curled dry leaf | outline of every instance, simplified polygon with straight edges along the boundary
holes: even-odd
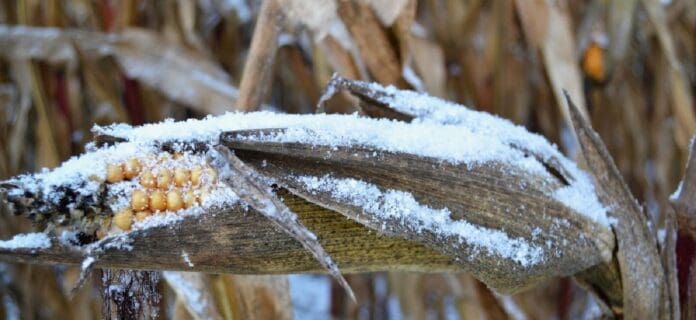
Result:
[[[644,211],[630,192],[605,146],[598,135],[581,115],[577,108],[566,93],[566,97],[572,121],[586,161],[598,183],[597,191],[600,198],[611,208],[610,213],[617,220],[613,225],[613,229],[616,234],[617,246],[616,258],[619,266],[623,293],[623,304],[624,316],[630,319],[648,318],[653,319],[668,317],[664,312],[672,312],[663,308],[669,300],[668,292],[665,288],[667,278],[663,269],[657,245],[655,230],[651,229],[654,225],[649,215]]]
[[[546,265],[523,266],[537,251],[519,239],[535,238],[540,245],[550,239],[582,239],[576,243],[567,243],[569,250],[585,257],[599,253],[607,260],[611,253],[605,249],[613,245],[611,234],[605,229],[555,205],[552,197],[545,200],[543,194],[551,194],[550,190],[581,178],[569,173],[575,171],[559,153],[553,154],[542,148],[527,144],[521,138],[514,147],[538,161],[558,176],[552,185],[544,178],[497,163],[483,166],[450,166],[438,160],[356,146],[346,148],[298,143],[282,143],[266,140],[283,140],[282,136],[297,134],[281,130],[258,130],[227,133],[223,136],[223,143],[236,151],[241,158],[261,172],[279,180],[294,193],[313,202],[342,213],[378,231],[417,240],[458,259],[471,268],[473,273],[489,285],[501,290],[514,291],[539,281],[542,273],[572,274],[586,267],[577,267],[589,262],[550,262]],[[344,86],[359,95],[371,111],[407,119],[418,116],[421,120],[465,127],[476,121],[473,111],[422,95],[400,91],[391,88],[387,90],[377,85],[335,77],[329,87],[329,94]],[[491,249],[494,254],[498,248],[482,246],[479,238],[463,239],[453,235],[443,237],[422,221],[409,223],[409,219],[419,220],[417,216],[409,216],[409,211],[428,211],[435,216],[443,207],[454,220],[447,223],[455,223],[458,217],[479,226],[495,226],[484,231],[505,230],[513,247],[520,256],[507,260],[508,271],[491,273],[490,269],[501,268],[500,256],[479,254]],[[573,216],[572,228],[559,230],[554,223],[544,226],[543,219],[558,221],[566,216]],[[553,256],[557,247],[548,247],[542,256]],[[481,120],[478,130],[488,130],[490,126]],[[474,241],[464,250],[459,244]],[[572,255],[563,254],[569,261],[575,259]],[[429,108],[439,103],[443,109]],[[502,277],[501,274],[516,274],[512,277]],[[572,236],[560,235],[565,232],[573,232]],[[392,215],[378,213],[394,211]],[[591,241],[586,231],[594,235]],[[570,264],[578,268],[571,271]],[[533,198],[525,199],[525,194]]]
[[[230,78],[221,68],[200,54],[177,45],[150,31],[132,28],[118,33],[102,33],[67,29],[28,27],[12,27],[0,25],[0,44],[4,49],[0,55],[12,60],[25,59],[35,59],[54,64],[63,64],[73,68],[79,63],[76,49],[82,54],[92,57],[113,56],[125,74],[130,78],[136,79],[154,88],[170,99],[187,105],[205,114],[219,114],[229,110],[234,110],[238,92],[236,88],[230,84]]]

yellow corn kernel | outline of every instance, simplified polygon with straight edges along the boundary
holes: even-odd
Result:
[[[191,189],[189,189],[184,195],[184,202],[185,208],[190,208],[196,205],[197,205],[197,197],[195,191]]]
[[[199,166],[197,166],[193,168],[190,173],[190,178],[192,185],[199,185],[203,171],[201,167]]]
[[[131,196],[131,208],[136,211],[140,211],[145,210],[148,208],[148,204],[149,200],[147,195],[145,191],[143,190],[134,190]]]
[[[163,211],[167,209],[167,202],[165,196],[165,195],[162,191],[158,190],[154,190],[151,192],[150,199],[150,210],[155,211]]]
[[[176,186],[181,187],[185,186],[189,181],[190,176],[190,172],[188,169],[182,168],[176,168],[174,172],[174,181],[176,185]]]
[[[132,179],[138,175],[139,174],[142,167],[139,160],[135,158],[131,158],[125,163],[124,168],[124,175],[126,179]]]
[[[181,193],[177,190],[172,190],[167,193],[167,209],[170,211],[177,211],[183,208],[184,206],[184,202],[182,198]]]
[[[151,172],[149,171],[144,171],[140,176],[140,183],[143,187],[148,188],[155,188],[156,184],[156,182],[155,178]]]
[[[119,228],[122,230],[126,231],[130,230],[133,220],[133,213],[130,209],[126,209],[114,215],[113,219],[113,223]]]
[[[113,164],[108,164],[107,167],[107,173],[106,180],[110,183],[116,183],[122,181],[124,178],[123,170],[121,165]]]
[[[158,188],[163,189],[168,189],[172,181],[172,175],[170,171],[166,169],[160,169],[157,174],[157,184]]]
[[[143,210],[145,211],[139,211],[135,213],[135,220],[139,222],[143,221],[145,219],[151,215],[152,215],[152,212],[148,210]]]

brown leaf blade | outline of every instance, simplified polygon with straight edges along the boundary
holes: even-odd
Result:
[[[354,301],[354,295],[348,284],[341,274],[336,265],[318,241],[315,235],[299,222],[296,215],[282,202],[274,194],[262,187],[264,183],[258,178],[256,172],[245,164],[228,149],[221,146],[209,154],[212,158],[211,164],[217,169],[220,180],[229,185],[245,203],[251,206],[278,225],[282,229],[300,242],[306,249],[312,253],[315,257],[341,285],[348,293]]]
[[[567,93],[566,98],[571,115],[572,121],[586,160],[597,182],[599,196],[603,202],[612,208],[611,213],[617,220],[613,227],[616,234],[618,250],[616,254],[619,263],[623,288],[623,307],[627,318],[631,319],[648,318],[655,319],[659,317],[661,308],[666,298],[663,296],[665,275],[661,265],[655,236],[649,225],[649,218],[643,211],[628,189],[606,148],[597,134],[581,115]]]
[[[425,158],[357,148],[336,148],[287,143],[278,143],[249,140],[248,137],[269,135],[269,131],[261,132],[246,131],[227,133],[222,139],[225,145],[235,150],[238,156],[261,173],[277,180],[298,196],[345,215],[379,232],[415,240],[458,260],[465,268],[490,286],[503,291],[518,291],[553,276],[568,275],[600,263],[612,245],[610,231],[584,219],[580,215],[544,196],[542,183],[534,177],[517,172],[503,164],[470,168],[447,164]],[[485,249],[464,243],[457,237],[442,237],[436,233],[412,228],[396,219],[385,218],[368,211],[349,197],[336,197],[337,190],[320,190],[311,188],[303,179],[322,179],[328,171],[338,181],[344,180],[373,183],[382,194],[375,205],[386,210],[393,207],[383,200],[391,193],[406,192],[412,194],[417,202],[430,208],[450,208],[454,220],[505,231],[510,236],[508,245],[519,245],[519,252],[534,252],[538,247],[548,260],[536,265],[524,266],[513,259],[505,259]],[[568,225],[555,223],[559,219],[568,221]],[[524,247],[524,241],[529,241],[533,248]],[[564,252],[560,257],[555,252]],[[519,187],[524,180],[524,188]]]

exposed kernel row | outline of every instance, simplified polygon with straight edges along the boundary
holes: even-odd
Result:
[[[163,153],[157,157],[151,154],[145,156],[141,158],[132,158],[122,164],[107,164],[107,182],[116,183],[126,180],[131,180],[140,186],[130,193],[130,207],[115,214],[99,231],[97,236],[104,235],[104,230],[110,230],[114,228],[126,231],[130,230],[133,223],[141,221],[154,214],[168,214],[196,206],[206,199],[217,180],[217,175],[213,167],[199,165],[190,167],[190,162],[184,162],[182,154],[175,154]]]

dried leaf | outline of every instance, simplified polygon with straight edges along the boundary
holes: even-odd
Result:
[[[283,17],[281,10],[280,4],[278,0],[268,0],[263,3],[255,28],[247,59],[241,79],[238,105],[241,110],[250,111],[258,109],[262,104],[270,84],[270,78],[272,73],[274,61],[278,47],[278,37]]]
[[[535,5],[526,4],[522,1],[517,0],[516,6],[522,20],[525,33],[534,42],[538,41],[545,68],[558,105],[561,109],[566,123],[570,123],[570,115],[564,100],[563,89],[568,90],[577,100],[578,109],[581,115],[587,120],[588,114],[584,96],[580,69],[577,62],[578,58],[568,10],[562,3],[541,1],[531,2]]]
[[[264,187],[265,183],[259,178],[257,173],[238,158],[229,150],[223,147],[219,147],[211,154],[212,158],[211,164],[217,169],[220,180],[229,185],[244,202],[274,222],[282,229],[300,242],[306,249],[312,253],[315,257],[344,288],[355,301],[352,291],[335,264],[318,241],[316,236],[297,220],[297,216],[278,198]]]
[[[609,40],[609,54],[612,61],[612,65],[620,63],[625,57],[628,49],[636,11],[636,6],[639,0],[631,0],[627,1],[612,1],[608,2],[607,24]]]
[[[379,22],[371,8],[367,3],[344,0],[338,0],[338,13],[342,20],[349,30],[367,68],[372,76],[379,82],[383,84],[393,84],[399,87],[404,87],[405,83],[401,75],[400,61],[395,49],[391,44],[385,30]]]
[[[112,55],[128,77],[139,80],[161,92],[166,97],[207,114],[218,114],[235,109],[235,104],[238,94],[237,89],[229,84],[229,76],[215,64],[199,54],[189,51],[163,39],[152,32],[142,29],[125,29],[122,33],[108,34],[66,29],[0,26],[0,44],[8,49],[0,53],[8,59],[31,58],[42,60],[55,64],[75,65],[76,57],[74,46],[80,49],[81,53],[95,57]],[[28,57],[24,52],[32,52]]]
[[[289,287],[287,276],[274,275],[258,276],[222,275],[219,280],[223,283],[228,293],[230,306],[232,307],[232,319],[293,319],[293,308],[290,300]]]
[[[693,110],[694,100],[693,95],[688,88],[689,81],[683,72],[676,55],[674,41],[668,28],[664,10],[660,1],[654,0],[643,0],[642,3],[655,29],[663,52],[667,60],[669,68],[669,76],[671,91],[671,103],[674,115],[677,120],[674,133],[677,146],[685,153],[688,147],[689,140],[696,129],[696,115]]]
[[[570,110],[574,127],[583,151],[583,155],[597,182],[599,196],[605,204],[612,208],[611,214],[617,221],[612,225],[616,236],[618,249],[616,254],[621,274],[621,281],[623,288],[623,307],[625,317],[630,319],[647,318],[656,319],[663,316],[660,312],[667,299],[664,295],[664,287],[665,275],[661,265],[654,230],[649,229],[654,225],[630,192],[602,141],[582,116],[568,95],[565,96]]]

